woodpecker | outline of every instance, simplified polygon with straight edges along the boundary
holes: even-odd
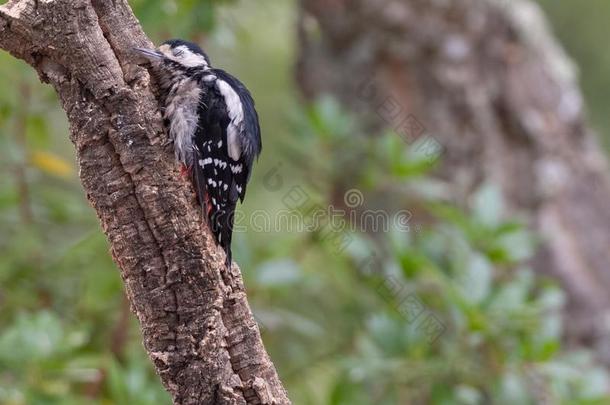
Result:
[[[235,210],[238,199],[243,202],[254,161],[261,154],[262,144],[259,121],[253,98],[244,84],[224,70],[212,67],[206,53],[196,44],[174,38],[165,42],[156,49],[134,48],[150,62],[152,75],[158,83],[164,121],[173,144],[176,158],[188,174],[196,191],[198,201],[204,210],[216,241],[225,251],[227,267],[231,265],[231,244]]]

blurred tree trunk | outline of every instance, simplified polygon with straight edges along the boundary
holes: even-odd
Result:
[[[228,270],[224,266],[224,258],[202,220],[190,186],[179,175],[163,126],[157,103],[149,87],[149,75],[134,59],[133,46],[153,47],[141,29],[126,0],[12,0],[0,7],[0,47],[33,66],[42,80],[54,86],[70,121],[71,139],[76,147],[81,179],[90,202],[96,210],[109,241],[113,257],[120,268],[132,309],[139,319],[146,349],[175,404],[289,404],[288,400],[274,367],[264,349],[258,328],[248,305],[240,272],[237,265]]]
[[[606,363],[610,363],[610,347],[608,343],[610,293],[610,183],[607,162],[586,122],[574,67],[553,38],[538,7],[529,1],[457,0],[440,1],[418,0],[301,0],[299,36],[300,50],[297,78],[305,97],[311,98],[322,93],[331,93],[375,128],[393,127],[410,142],[425,133],[434,137],[444,149],[439,175],[451,184],[453,197],[460,203],[466,203],[469,193],[485,180],[500,185],[512,213],[525,216],[544,238],[544,246],[534,260],[534,267],[555,277],[563,284],[569,299],[567,317],[568,336],[572,342],[594,345]]]

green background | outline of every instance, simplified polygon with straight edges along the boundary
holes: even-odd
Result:
[[[494,183],[481,186],[469,207],[456,208],[442,201],[443,187],[427,174],[437,162],[408,147],[393,133],[371,138],[360,129],[356,120],[328,97],[311,104],[302,103],[294,83],[296,3],[289,1],[200,1],[130,0],[147,33],[158,43],[173,36],[195,40],[205,46],[214,64],[233,73],[248,85],[256,100],[263,128],[264,152],[256,168],[242,212],[244,231],[236,233],[233,251],[244,274],[250,300],[268,349],[294,404],[394,404],[419,403],[458,404],[530,404],[547,397],[553,403],[580,404],[610,403],[610,397],[604,397],[610,378],[588,350],[569,350],[560,343],[564,325],[559,313],[566,297],[551,280],[541,278],[525,264],[536,248],[539,238],[503,212],[502,197]],[[109,256],[107,242],[79,184],[74,151],[68,139],[68,124],[52,89],[39,83],[32,69],[2,52],[0,58],[0,231],[0,404],[155,404],[170,403],[143,350],[138,328],[124,298],[119,273]],[[541,3],[552,21],[554,31],[577,63],[591,121],[606,149],[610,146],[610,103],[609,1],[546,0]],[[342,201],[344,190],[356,190],[366,208],[382,210],[393,220],[405,206],[435,219],[422,226],[414,214],[406,229],[371,234],[340,229],[328,222],[315,231],[296,232],[292,229],[256,229],[250,218],[275,218],[287,211],[286,198],[297,189],[308,197],[298,216],[311,219],[311,207],[327,207]]]

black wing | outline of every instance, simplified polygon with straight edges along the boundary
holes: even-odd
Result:
[[[194,167],[192,171],[200,203],[205,207],[209,222],[217,241],[227,253],[227,264],[230,265],[231,257],[231,243],[235,208],[238,199],[244,200],[247,185],[251,172],[254,159],[261,151],[260,130],[254,104],[250,94],[238,80],[222,71],[213,71],[213,76],[202,79],[203,94],[199,107],[199,124],[195,134]],[[237,160],[229,155],[228,135],[230,125],[233,125],[233,131],[237,130],[239,144],[241,152]],[[226,85],[218,81],[220,80],[229,85],[239,97],[243,113],[240,120],[231,117],[231,107],[235,108],[236,97],[228,99]]]
[[[238,161],[232,161],[232,171],[240,200],[243,202],[245,196],[247,184],[250,178],[254,161],[260,154],[262,150],[262,142],[258,115],[255,107],[255,103],[248,89],[238,79],[226,72],[220,69],[213,69],[213,73],[218,79],[223,81],[233,88],[239,97],[243,113],[243,117],[239,125],[239,138],[242,152]],[[218,80],[215,87],[218,88]]]

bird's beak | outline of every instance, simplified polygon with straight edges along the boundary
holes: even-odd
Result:
[[[143,48],[134,48],[134,52],[135,51],[150,59],[161,59],[163,56],[161,52],[154,50]]]

